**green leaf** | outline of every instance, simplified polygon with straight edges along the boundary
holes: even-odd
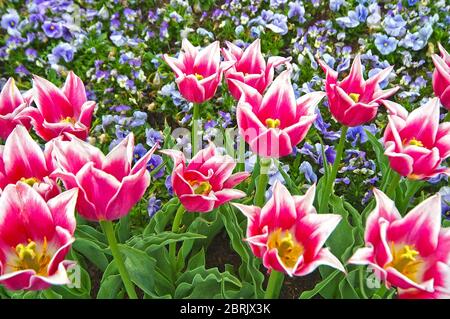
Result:
[[[235,213],[229,205],[223,205],[221,211],[221,216],[226,230],[230,238],[232,247],[240,255],[242,262],[239,271],[242,281],[246,281],[250,282],[253,288],[253,298],[262,298],[264,294],[263,284],[264,276],[259,270],[260,262],[257,258],[255,258],[248,245],[243,240],[244,236],[243,231],[240,227]]]
[[[151,295],[156,297],[155,292],[155,267],[156,261],[146,253],[140,250],[127,246],[128,245],[119,244],[119,249],[121,253],[125,255],[125,266],[129,273],[131,281],[134,283],[147,294]]]
[[[316,285],[312,290],[302,292],[299,298],[302,299],[310,299],[322,291],[329,283],[333,281],[340,272],[339,270],[335,270],[323,280],[317,284]]]
[[[105,249],[102,248],[96,243],[87,239],[81,238],[77,238],[71,247],[77,251],[84,256],[96,266],[101,270],[104,271],[108,265],[109,262],[105,255]]]
[[[144,236],[140,235],[133,237],[128,243],[129,245],[139,249],[144,250],[150,246],[154,245],[161,246],[165,246],[171,243],[183,241],[188,240],[201,239],[205,239],[206,236],[199,234],[190,232],[182,233],[174,233],[170,231],[166,231],[157,234],[153,234],[148,236]]]

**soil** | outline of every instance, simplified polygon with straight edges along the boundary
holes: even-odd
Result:
[[[225,231],[223,231],[215,237],[208,248],[208,251],[206,255],[206,264],[208,268],[217,267],[220,271],[224,271],[224,265],[229,264],[233,265],[236,272],[241,263],[241,260],[238,254],[231,248],[230,241]],[[320,280],[320,275],[318,271],[316,271],[309,275],[302,277],[288,277],[286,276],[280,296],[281,299],[298,299],[302,292],[308,290],[313,289]],[[266,271],[262,267],[261,271],[266,275],[265,284],[266,286],[269,277]]]

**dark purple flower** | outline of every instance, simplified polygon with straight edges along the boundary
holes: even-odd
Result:
[[[149,216],[149,217],[153,217],[156,213],[156,212],[160,210],[161,206],[161,200],[157,199],[155,196],[151,196],[148,201],[147,211]]]

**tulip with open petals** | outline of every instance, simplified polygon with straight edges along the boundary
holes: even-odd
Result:
[[[267,63],[266,62],[261,52],[261,44],[260,39],[257,39],[244,50],[230,42],[226,42],[228,49],[222,49],[223,55],[226,61],[236,61],[236,63],[229,69],[225,72],[225,76],[230,92],[235,99],[239,100],[241,93],[240,88],[233,83],[230,79],[233,79],[244,83],[254,88],[260,93],[262,94],[268,86],[272,83],[274,75],[274,69],[278,66],[288,62],[292,59],[275,56],[269,57]]]
[[[323,92],[314,92],[305,94],[296,100],[290,78],[291,74],[291,70],[285,70],[274,81],[263,96],[255,89],[239,81],[233,80],[229,80],[241,89],[242,95],[237,107],[237,120],[240,134],[249,145],[252,151],[263,157],[272,157],[276,158],[288,155],[293,152],[294,147],[303,140],[312,124],[316,118],[315,108],[325,95]]]
[[[222,78],[223,72],[233,65],[235,61],[229,61],[221,62],[220,50],[218,41],[211,44],[199,51],[199,50],[190,43],[187,39],[183,39],[182,46],[182,50],[179,54],[178,59],[169,56],[165,53],[164,59],[171,68],[175,72],[176,80],[179,90],[183,97],[187,100],[194,103],[202,103],[209,100],[213,97]]]
[[[4,189],[7,184],[16,184],[16,182],[21,181],[33,187],[42,196],[47,199],[56,196],[60,191],[55,181],[49,177],[53,171],[53,165],[49,154],[50,150],[48,146],[44,152],[37,143],[32,138],[26,129],[22,125],[18,125],[9,136],[6,141],[5,146],[0,146],[0,188]]]
[[[76,225],[74,213],[77,194],[77,190],[75,189],[64,192],[46,202],[37,191],[25,183],[19,182],[15,184],[7,185],[0,198],[0,283],[10,290],[38,290],[45,289],[53,285],[62,285],[71,283],[68,277],[67,268],[74,263],[64,259],[75,239],[73,235]]]
[[[317,214],[313,204],[315,193],[315,186],[310,187],[304,196],[292,196],[284,185],[277,181],[274,186],[272,196],[263,208],[256,206],[250,206],[234,203],[233,205],[239,209],[248,218],[247,233],[246,239],[256,257],[262,258],[264,266],[268,269],[285,273],[291,276],[304,276],[314,271],[318,266],[327,265],[345,272],[344,268],[338,259],[328,249],[323,247],[325,242],[341,220],[341,216],[333,214]]]
[[[433,74],[433,87],[435,95],[440,98],[442,105],[446,108],[450,110],[450,55],[444,48],[440,43],[439,46],[441,56],[434,54],[431,56],[435,66],[435,70]]]
[[[235,161],[228,155],[223,156],[218,154],[215,146],[211,143],[209,147],[198,152],[187,166],[185,157],[182,152],[174,150],[162,150],[161,152],[172,157],[174,163],[174,167],[172,175],[172,183],[174,191],[181,203],[188,212],[197,212],[206,213],[231,200],[244,197],[246,194],[240,190],[232,189],[250,175],[246,172],[232,173],[236,165]]]
[[[71,135],[68,135],[69,141],[59,139],[54,141],[53,150],[53,155],[57,168],[52,177],[61,179],[67,189],[79,188],[79,195],[77,203],[77,210],[80,215],[89,220],[97,221],[118,219],[128,214],[133,206],[141,199],[150,183],[150,176],[146,166],[157,146],[156,145],[132,166],[134,147],[134,137],[132,132],[106,156],[97,148]]]
[[[409,113],[400,105],[394,102],[384,101],[383,102],[391,113],[389,117],[389,124],[385,131],[384,137],[385,153],[389,159],[391,168],[401,175],[413,179],[424,179],[433,177],[441,173],[450,174],[449,168],[441,167],[441,163],[450,155],[450,123],[446,122],[439,125],[439,112],[440,106],[437,98],[433,98],[429,102]]]
[[[18,124],[22,124],[29,128],[29,120],[18,120],[16,117],[23,109],[27,107],[29,101],[24,97],[22,95],[19,90],[16,86],[13,78],[9,78],[0,93],[0,138],[5,140],[13,130]]]
[[[428,299],[433,298],[450,298],[450,267],[448,263],[450,255],[450,230],[441,227],[441,200],[439,194],[432,197],[422,202],[402,218],[393,201],[380,191],[376,189],[374,190],[377,206],[369,215],[367,219],[365,234],[366,247],[358,249],[350,259],[348,263],[360,265],[369,265],[375,270],[375,274],[380,280],[385,281],[387,287],[397,287],[400,298]]]
[[[326,91],[328,99],[330,111],[334,118],[340,123],[346,126],[353,127],[358,126],[371,121],[375,118],[382,99],[386,99],[396,93],[399,87],[383,90],[379,87],[379,83],[385,79],[391,72],[393,68],[392,66],[381,71],[367,80],[364,81],[360,56],[357,54],[353,62],[349,75],[341,81],[338,81],[338,72],[332,69],[324,62],[319,60],[319,63],[326,74]]]
[[[82,139],[86,139],[88,135],[95,106],[95,102],[87,100],[85,88],[81,79],[72,72],[69,72],[62,90],[50,82],[38,76],[33,76],[33,100],[38,108],[28,107],[24,109],[15,117],[20,120],[29,119],[37,134],[42,138],[47,141],[59,136],[65,136],[64,133],[70,133]]]

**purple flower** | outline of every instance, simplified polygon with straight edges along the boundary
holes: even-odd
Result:
[[[394,16],[389,15],[384,19],[383,23],[385,30],[388,35],[395,36],[395,37],[402,36],[404,35],[406,31],[405,27],[407,23],[403,18],[401,15],[398,14]]]
[[[335,11],[333,12],[339,11],[340,7],[344,4],[344,0],[330,0],[329,6],[330,8],[330,10]]]
[[[131,127],[137,127],[145,125],[145,124],[147,120],[147,113],[139,111],[135,111],[133,114],[133,118],[130,124]]]
[[[156,154],[153,154],[147,166],[148,170],[151,172],[153,171],[160,166],[163,162],[163,161],[162,157]],[[158,171],[152,176],[156,179],[158,179],[162,177],[165,173],[165,169],[166,168],[162,167],[158,169]]]
[[[232,123],[231,114],[227,112],[219,111],[220,118],[221,118],[223,122],[222,125],[223,128],[226,128]]]
[[[305,13],[305,9],[302,2],[301,2],[297,0],[297,1],[289,3],[289,7],[288,18],[290,19],[293,17],[298,17],[298,21],[299,23],[303,23],[306,21],[304,17]]]
[[[148,201],[147,211],[149,216],[149,217],[153,217],[156,213],[156,212],[160,210],[161,206],[161,200],[157,199],[155,196],[151,196]]]
[[[166,178],[165,182],[165,186],[167,190],[169,195],[172,196],[173,194],[173,188],[172,184],[171,175],[168,175]]]
[[[32,48],[27,48],[25,51],[26,56],[29,61],[34,61],[36,58],[38,54],[36,50]]]
[[[371,124],[371,125],[362,126],[358,126],[349,128],[345,138],[349,141],[351,141],[351,146],[355,147],[358,141],[362,144],[366,143],[368,139],[368,137],[366,133],[366,130],[370,132],[371,134],[375,135],[378,131],[378,129],[375,124]]]
[[[42,26],[42,28],[46,35],[51,38],[60,38],[63,34],[63,28],[61,23],[59,22],[45,21]]]
[[[122,112],[127,111],[131,109],[131,107],[127,105],[122,105],[124,104],[120,105],[119,105],[111,107],[110,109],[116,112]]]
[[[206,130],[214,128],[217,124],[217,121],[216,121],[212,119],[208,121],[204,124],[204,129]]]
[[[162,144],[163,140],[163,136],[162,136],[161,132],[158,131],[151,128],[147,128],[145,132],[146,136],[146,144],[151,147],[152,147],[158,143],[158,144]]]
[[[287,34],[288,30],[287,21],[287,17],[281,14],[274,14],[270,20],[270,23],[265,26],[274,32],[283,35]]]

